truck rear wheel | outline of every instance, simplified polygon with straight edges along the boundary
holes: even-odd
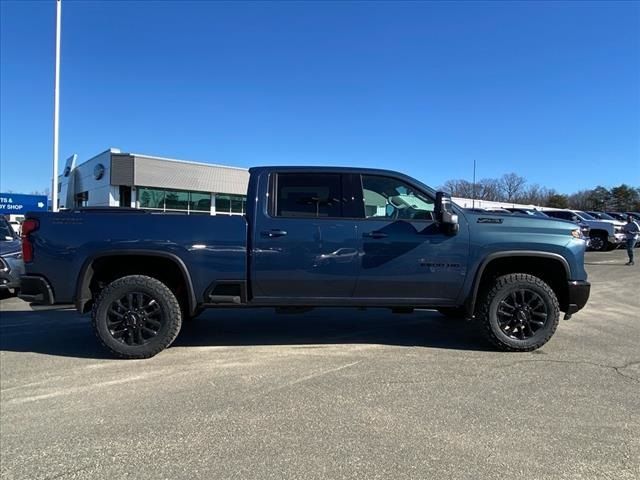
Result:
[[[154,278],[141,275],[132,275],[117,279],[104,288],[94,305],[92,312],[92,322],[95,333],[105,347],[117,357],[132,359],[140,359],[152,357],[166,348],[174,341],[180,330],[182,321],[180,305],[172,291],[165,284]]]
[[[515,273],[502,276],[497,278],[492,286],[483,296],[480,304],[478,317],[482,324],[483,330],[489,341],[501,350],[510,351],[531,351],[540,348],[552,337],[559,323],[560,313],[557,297],[551,288],[539,278],[528,274]]]

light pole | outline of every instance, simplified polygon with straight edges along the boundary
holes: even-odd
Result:
[[[52,212],[58,212],[58,166],[59,144],[59,88],[60,66],[61,21],[61,0],[56,0],[56,32],[55,55],[54,101],[54,114],[53,137],[53,168],[52,191]]]

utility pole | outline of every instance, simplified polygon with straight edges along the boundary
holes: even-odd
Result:
[[[54,90],[54,111],[53,140],[53,165],[52,192],[52,212],[58,212],[58,167],[59,145],[59,88],[60,66],[61,23],[61,0],[56,0],[56,30],[55,53],[55,67]]]
[[[475,208],[476,190],[476,161],[474,158],[473,165],[473,174],[472,195],[472,208]]]

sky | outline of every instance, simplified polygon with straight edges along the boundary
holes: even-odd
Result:
[[[263,2],[79,1],[63,0],[60,106],[60,163],[76,152],[82,162],[112,146],[122,151],[244,167],[259,165],[338,165],[386,168],[405,172],[436,188],[452,178],[472,178],[473,159],[477,160],[478,179],[514,172],[535,183],[566,193],[599,185],[640,184],[640,2]],[[52,162],[55,1],[0,1],[0,190],[28,193],[50,186]]]

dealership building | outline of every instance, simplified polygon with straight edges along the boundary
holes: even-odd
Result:
[[[147,209],[166,212],[179,212],[188,214],[231,215],[243,215],[246,210],[246,194],[249,178],[248,169],[172,159],[141,154],[128,153],[112,148],[78,165],[75,154],[67,160],[63,174],[59,176],[58,190],[59,194],[58,204],[61,209],[69,209],[77,207],[126,207]],[[452,201],[464,208],[488,208],[511,207],[538,208],[534,206],[454,197]]]
[[[242,215],[246,208],[246,193],[249,177],[248,169],[171,159],[141,154],[128,153],[112,148],[76,166],[76,155],[67,160],[63,174],[59,176],[58,190],[59,194],[59,209],[91,206],[102,207],[129,207],[190,214],[229,215]]]

